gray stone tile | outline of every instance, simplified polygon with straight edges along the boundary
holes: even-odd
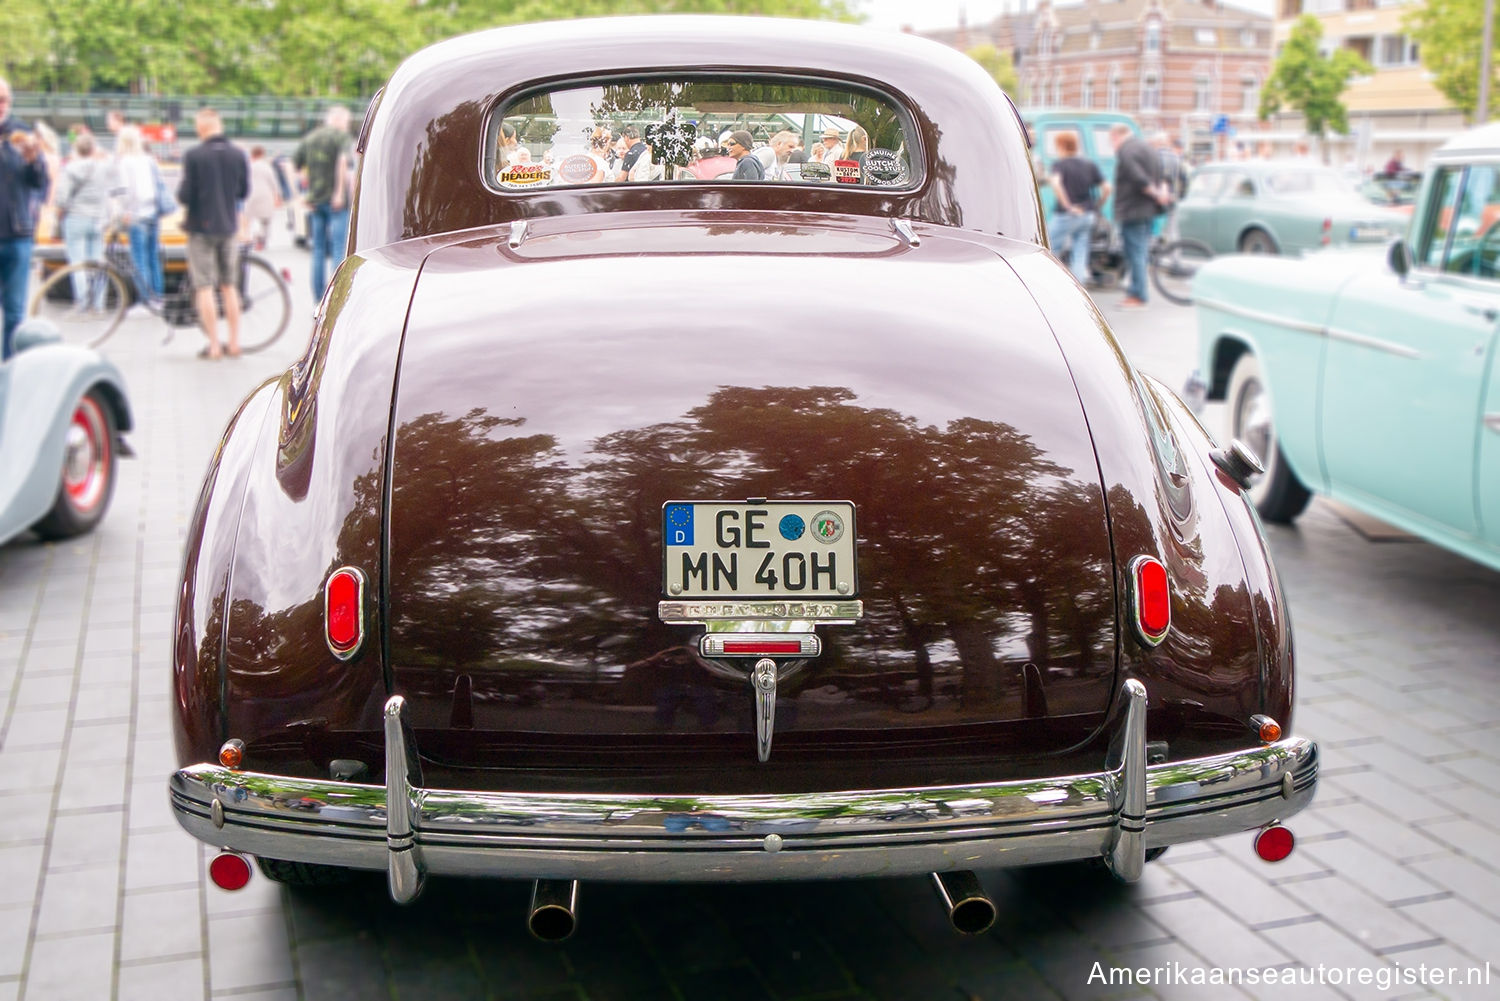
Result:
[[[69,703],[72,694],[73,680],[70,674],[53,674],[36,671],[27,673],[22,679],[16,693],[14,704],[17,709],[56,708],[65,708]]]
[[[105,808],[118,810],[125,798],[125,781],[127,762],[123,759],[92,762],[74,760],[70,754],[64,773],[57,809],[62,811],[86,809],[97,810]]]
[[[61,746],[32,750],[14,750],[7,746],[0,753],[0,791],[51,790],[56,780],[61,754]]]
[[[123,813],[117,808],[105,811],[91,811],[69,814],[60,814],[54,818],[49,868],[53,870],[107,864],[117,868],[122,848],[123,826]]]
[[[1144,912],[1200,956],[1217,965],[1246,967],[1265,967],[1287,962],[1289,958],[1271,942],[1249,929],[1246,922],[1230,914],[1206,899],[1200,897],[1184,900],[1149,902],[1141,905]]]
[[[214,918],[209,922],[210,958],[210,987],[215,993],[252,987],[285,984],[293,981],[292,967],[284,917],[280,912],[264,912],[249,915]]]
[[[1500,967],[1500,922],[1460,899],[1450,898],[1439,900],[1415,903],[1399,908],[1407,917],[1430,929],[1481,963],[1487,961]]]
[[[1377,952],[1429,941],[1432,936],[1430,931],[1413,923],[1397,910],[1383,906],[1381,902],[1341,875],[1284,883],[1284,891],[1354,940]]]
[[[50,790],[27,793],[0,793],[0,847],[23,841],[38,841],[44,838],[49,827],[53,796]]]
[[[128,722],[94,722],[75,722],[71,732],[67,755],[68,765],[77,762],[83,763],[116,762],[124,760],[128,756],[130,735]]]
[[[1422,824],[1420,828],[1423,834],[1476,858],[1493,857],[1496,840],[1496,831],[1468,818],[1457,818],[1440,820]]]
[[[125,963],[120,967],[118,1001],[204,1001],[206,995],[203,960],[200,956],[163,961],[142,963]]]
[[[34,748],[60,747],[67,730],[68,722],[68,712],[66,707],[52,708],[17,708],[12,714],[5,738],[5,749],[24,750]]]
[[[121,934],[120,955],[123,961],[149,960],[201,953],[205,947],[199,889],[194,887],[154,892],[129,893],[125,895]]]
[[[88,685],[81,688],[75,701],[75,721],[82,722],[128,720],[130,708],[130,685],[126,682],[106,682]]]
[[[1365,844],[1353,838],[1346,838],[1305,846],[1302,852],[1318,860],[1350,881],[1356,883],[1369,893],[1387,903],[1421,897],[1443,892],[1441,888]]]
[[[84,868],[48,872],[42,882],[41,902],[36,921],[36,935],[74,935],[86,932],[113,932],[117,926],[116,907],[118,880],[118,867],[112,863]]]
[[[0,907],[15,905],[29,904],[35,899],[45,847],[40,843],[0,846]]]
[[[1231,910],[1237,920],[1251,927],[1303,917],[1309,914],[1306,908],[1269,883],[1265,877],[1272,871],[1262,865],[1259,874],[1225,856],[1185,863],[1172,859],[1172,869],[1175,874],[1199,890],[1203,896]]]
[[[158,887],[198,885],[200,870],[197,842],[180,829],[129,833],[126,848],[126,891]]]
[[[24,967],[26,947],[30,937],[33,910],[30,901],[23,904],[0,906],[0,977],[19,977]]]
[[[109,997],[113,978],[114,934],[110,933],[38,939],[33,947],[23,998],[27,1001],[96,1001]]]

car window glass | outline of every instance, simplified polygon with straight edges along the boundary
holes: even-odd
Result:
[[[1202,171],[1192,176],[1189,181],[1187,195],[1193,197],[1213,198],[1218,196],[1222,191],[1226,175],[1219,171]]]
[[[908,188],[920,183],[911,130],[912,117],[892,99],[834,81],[696,77],[619,79],[524,94],[491,115],[486,143],[485,179],[499,189],[517,191],[553,187],[627,183],[745,181],[768,183],[839,184]]]
[[[1236,173],[1227,175],[1223,189],[1224,194],[1233,198],[1253,198],[1256,194],[1254,183],[1247,175]]]
[[[1500,187],[1497,183],[1496,168],[1492,165],[1473,165],[1467,171],[1456,208],[1451,214],[1451,235],[1443,265],[1443,271],[1492,278],[1496,276],[1496,259],[1500,249]]]
[[[1098,159],[1107,160],[1112,160],[1114,156],[1114,147],[1110,132],[1113,125],[1107,124],[1093,126],[1092,131],[1092,155]]]
[[[1443,167],[1438,170],[1434,178],[1432,203],[1425,226],[1415,249],[1415,255],[1418,263],[1430,267],[1436,267],[1442,262],[1449,235],[1453,227],[1454,216],[1462,175],[1462,167]]]
[[[1337,194],[1346,193],[1350,187],[1335,171],[1319,169],[1299,169],[1272,174],[1265,178],[1265,184],[1270,192],[1279,195]]]

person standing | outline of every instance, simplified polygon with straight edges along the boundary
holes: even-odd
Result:
[[[810,160],[827,164],[831,167],[835,161],[844,157],[844,147],[842,141],[842,133],[835,127],[829,127],[822,132],[821,142],[810,149]]]
[[[1147,297],[1147,258],[1153,221],[1171,198],[1162,180],[1160,159],[1150,142],[1135,135],[1129,125],[1120,122],[1111,128],[1110,133],[1116,156],[1114,187],[1114,218],[1119,228],[1129,269],[1129,284],[1126,297],[1120,302],[1123,309],[1144,307]]]
[[[184,156],[177,198],[186,211],[183,229],[188,234],[187,259],[197,310],[209,343],[201,354],[211,360],[220,358],[215,295],[216,287],[228,329],[227,350],[231,358],[239,355],[240,302],[237,289],[239,213],[238,207],[249,195],[248,162],[243,152],[226,138],[219,114],[213,108],[202,108],[194,119],[200,143]]]
[[[132,263],[142,296],[160,299],[163,293],[163,275],[158,244],[157,168],[153,159],[145,152],[139,129],[135,126],[125,125],[118,131],[115,164],[120,188],[121,221],[127,228]]]
[[[8,82],[0,77],[0,307],[3,311],[3,336],[0,340],[0,361],[13,355],[13,332],[22,320],[26,303],[35,221],[35,207],[46,198],[48,187],[47,163],[31,130],[10,114],[11,92]]]
[[[250,229],[250,236],[257,251],[265,250],[272,227],[271,223],[273,214],[282,204],[277,171],[266,157],[264,146],[254,144],[250,151],[249,177],[250,195],[245,207],[245,211]]]
[[[348,130],[350,113],[346,107],[335,104],[325,112],[325,124],[305,137],[295,152],[294,163],[303,176],[310,219],[312,260],[311,271],[312,294],[315,302],[321,300],[332,272],[343,258],[346,250],[349,215],[349,195],[352,182],[349,160],[352,140]]]
[[[764,169],[759,160],[754,157],[750,148],[753,139],[747,130],[737,130],[732,132],[726,143],[726,151],[736,162],[733,180],[747,180],[758,181],[764,179]]]
[[[1080,283],[1086,283],[1090,277],[1089,258],[1092,234],[1098,207],[1109,198],[1110,186],[1094,162],[1078,155],[1079,148],[1077,136],[1070,132],[1059,132],[1056,136],[1057,149],[1060,156],[1053,164],[1048,180],[1055,197],[1055,209],[1047,227],[1054,254],[1068,263],[1072,273]]]
[[[111,201],[119,186],[113,163],[100,156],[93,134],[81,134],[74,145],[73,156],[64,169],[59,184],[60,190],[57,207],[62,219],[61,228],[67,262],[71,265],[103,259],[103,235],[111,210]],[[104,283],[97,283],[90,291],[87,275],[75,273],[72,277],[74,305],[77,309],[102,310],[107,289]],[[85,296],[90,294],[93,298],[85,303]]]

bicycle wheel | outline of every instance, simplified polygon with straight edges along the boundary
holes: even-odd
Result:
[[[1149,272],[1153,283],[1165,298],[1178,305],[1192,305],[1191,283],[1199,268],[1214,256],[1211,248],[1203,242],[1189,238],[1181,238],[1162,245],[1151,254]]]
[[[125,282],[114,269],[100,262],[85,262],[63,268],[50,276],[33,293],[28,312],[30,316],[45,318],[54,324],[66,343],[95,347],[112,334],[122,321],[130,301]]]
[[[241,318],[240,347],[243,352],[261,351],[277,340],[289,325],[291,310],[291,295],[287,284],[267,260],[252,254],[247,257],[241,271]]]

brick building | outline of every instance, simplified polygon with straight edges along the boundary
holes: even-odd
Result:
[[[1260,91],[1270,66],[1274,22],[1267,16],[1209,0],[1085,0],[1063,4],[1040,0],[1032,8],[1020,0],[1021,9],[1001,15],[986,26],[960,24],[956,29],[925,33],[930,37],[964,50],[987,43],[1012,54],[1020,84],[1015,98],[1020,106],[1113,109],[1131,113],[1147,131],[1162,129],[1196,143],[1204,154],[1211,153],[1210,125],[1222,114],[1241,139],[1261,128],[1257,115]]]

